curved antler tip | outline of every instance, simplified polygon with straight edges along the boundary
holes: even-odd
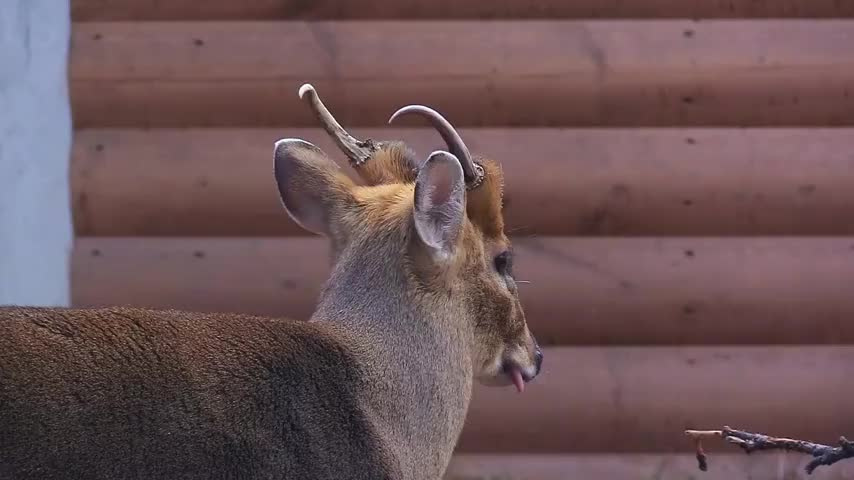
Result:
[[[422,105],[416,105],[408,105],[400,108],[392,114],[388,121],[389,125],[390,124],[399,117],[405,114],[415,112],[430,115],[430,114],[437,115],[439,114],[429,107]]]
[[[465,174],[466,181],[471,183],[471,188],[476,188],[482,179],[482,175],[477,169],[465,144],[459,134],[455,129],[440,113],[433,109],[424,105],[415,104],[405,106],[397,110],[390,118],[389,124],[398,117],[407,114],[417,114],[428,119],[433,126],[440,134],[448,147],[448,151],[454,155],[459,161]]]
[[[388,120],[388,124],[392,124],[396,118],[400,115],[403,109],[407,107],[402,107],[404,108],[399,109],[392,114]]]
[[[309,92],[316,92],[313,86],[309,83],[304,83],[300,88],[298,92],[300,99],[303,99],[305,95]]]

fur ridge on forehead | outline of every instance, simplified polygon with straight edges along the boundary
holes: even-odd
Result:
[[[498,163],[488,158],[476,157],[473,159],[482,166],[485,174],[482,182],[477,188],[467,191],[467,216],[481,231],[487,238],[498,239],[504,235],[504,223],[502,209],[504,181],[502,169]],[[414,184],[420,164],[415,153],[402,142],[384,142],[369,161],[358,167],[360,177],[370,186],[377,187],[398,184]]]
[[[368,161],[357,167],[358,174],[367,184],[372,186],[399,183],[414,183],[420,163],[416,159],[416,154],[402,142],[396,141],[382,142]]]
[[[504,181],[503,172],[499,164],[493,160],[480,157],[474,157],[474,161],[482,166],[484,170],[484,177],[482,183],[477,188],[467,191],[467,214],[471,221],[478,226],[486,237],[497,239],[504,235],[504,223],[502,209]]]

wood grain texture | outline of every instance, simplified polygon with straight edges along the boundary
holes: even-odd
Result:
[[[629,347],[551,348],[545,350],[542,375],[520,395],[511,389],[477,387],[457,451],[485,453],[640,452],[693,452],[693,444],[685,442],[684,429],[718,425],[745,425],[755,431],[784,431],[789,438],[806,438],[827,444],[835,443],[841,433],[854,430],[854,418],[847,414],[854,385],[850,380],[854,347],[819,347],[801,345],[788,347]],[[706,442],[705,451],[731,452],[729,444]]]
[[[583,0],[570,2],[559,0],[473,0],[462,2],[447,0],[370,0],[357,2],[336,0],[210,0],[200,3],[195,0],[71,0],[72,20],[77,21],[131,20],[138,21],[167,20],[248,20],[288,19],[351,19],[356,20],[413,19],[580,18],[757,18],[765,17],[790,18],[814,17],[825,18],[854,16],[854,3],[835,0]]]
[[[769,344],[854,343],[854,297],[849,292],[854,279],[854,238],[627,238],[514,237],[516,277],[532,282],[519,287],[530,327],[542,344]],[[282,239],[218,238],[77,238],[73,256],[72,298],[76,306],[120,304],[208,311],[235,311],[309,318],[329,271],[328,247],[325,239],[309,237]]]
[[[569,480],[580,479],[637,480],[661,479],[698,480],[768,479],[814,480],[849,480],[854,477],[854,462],[841,462],[830,468],[821,467],[811,475],[805,474],[804,467],[810,460],[809,456],[796,453],[762,452],[748,454],[716,452],[709,457],[709,471],[699,472],[693,453],[656,454],[606,453],[580,454],[458,454],[452,461],[443,480]]]
[[[854,129],[495,129],[460,129],[471,150],[501,161],[506,175],[505,214],[510,232],[520,235],[823,235],[854,234]],[[272,144],[281,137],[300,137],[318,145],[348,170],[346,160],[322,129],[282,128],[271,129],[77,129],[72,156],[72,181],[76,234],[82,236],[256,236],[307,235],[283,212],[272,175]],[[431,128],[366,129],[356,128],[352,133],[369,138],[405,140],[422,157],[444,144]]]
[[[854,67],[849,46],[854,43],[854,20],[725,20],[715,21],[665,20],[647,21],[611,20],[607,21],[488,21],[408,22],[404,21],[157,22],[87,22],[74,25],[70,73],[75,126],[82,127],[105,126],[316,126],[316,120],[295,93],[302,83],[311,81],[341,122],[350,126],[383,126],[391,113],[404,104],[421,103],[439,109],[457,126],[533,126],[850,125],[854,123]]]

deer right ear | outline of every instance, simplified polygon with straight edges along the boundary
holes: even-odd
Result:
[[[462,227],[466,208],[465,203],[465,187],[463,173],[459,160],[452,154],[442,151],[434,151],[419,170],[415,183],[414,198],[414,222],[417,233],[422,241],[434,255],[443,258],[454,253]]]
[[[351,188],[354,184],[324,152],[314,145],[301,139],[281,139],[274,144],[274,172],[282,203],[289,216],[305,230],[329,237],[333,231],[333,224],[348,202],[352,202]]]

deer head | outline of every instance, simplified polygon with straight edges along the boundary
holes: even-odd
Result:
[[[473,157],[455,128],[435,110],[422,105],[409,105],[392,114],[389,123],[405,115],[417,115],[428,120],[447,144],[447,150],[436,150],[421,160],[401,141],[379,142],[358,139],[349,134],[328,111],[311,85],[306,84],[299,92],[365,184],[356,184],[317,146],[300,139],[279,139],[274,148],[275,175],[284,208],[292,219],[308,231],[330,238],[335,266],[350,264],[353,256],[376,255],[371,261],[381,263],[391,256],[404,259],[386,267],[394,270],[387,278],[398,278],[407,283],[407,308],[446,313],[446,320],[460,331],[471,332],[467,349],[473,377],[485,385],[515,385],[519,391],[540,372],[543,355],[527,325],[513,273],[513,253],[510,240],[504,233],[502,209],[503,174],[499,164],[487,158]],[[384,242],[384,250],[376,246]]]

